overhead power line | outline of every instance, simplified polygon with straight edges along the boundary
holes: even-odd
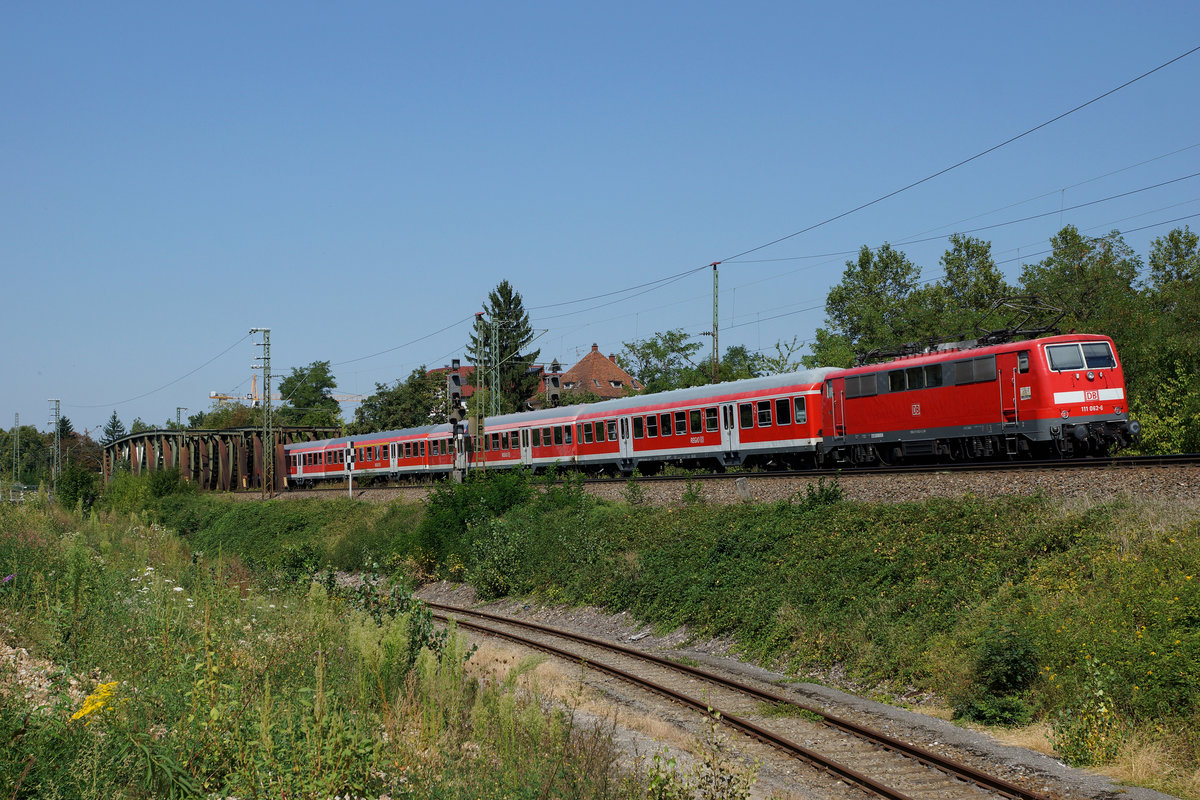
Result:
[[[728,261],[742,257],[811,231],[860,211],[916,187],[967,164],[1023,138],[1091,105],[1143,79],[1200,50],[1199,45],[1128,81],[1042,123],[945,168],[858,206],[800,230],[721,260]]]
[[[178,383],[211,364],[232,350],[244,341],[249,338],[250,334],[246,334],[215,356],[194,369],[175,379],[157,388],[143,394],[123,400],[115,402],[90,405],[67,405],[71,408],[91,409],[115,407],[139,400],[154,394]]]

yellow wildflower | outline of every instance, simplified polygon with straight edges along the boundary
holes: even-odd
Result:
[[[72,722],[103,709],[108,704],[114,694],[119,681],[99,685],[96,691],[86,697],[83,705],[71,718]]]

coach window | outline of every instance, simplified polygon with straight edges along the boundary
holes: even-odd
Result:
[[[584,443],[589,444],[593,443],[593,427],[591,423],[581,423],[582,436],[581,441]]]
[[[572,426],[568,424],[563,427],[564,444],[568,445],[572,445]]]
[[[795,421],[799,424],[805,424],[807,421],[806,398],[802,397],[795,397],[794,399]]]
[[[1029,351],[1020,351],[1018,354],[1018,373],[1028,373],[1030,368]]]
[[[743,429],[752,428],[754,424],[754,411],[753,404],[748,403],[744,403],[739,406],[740,427]]]
[[[555,426],[553,429],[553,440],[555,445],[563,445],[563,430],[561,426]]]
[[[925,387],[930,388],[939,387],[943,385],[942,367],[941,364],[935,364],[933,365],[927,365],[924,370]]]
[[[532,447],[540,447],[542,442],[542,433],[540,428],[533,428],[532,431]]]
[[[617,441],[617,424],[615,420],[607,421],[607,436],[609,441]]]
[[[552,436],[553,436],[551,427],[547,426],[542,429],[542,439],[545,446],[549,446],[552,440]]]
[[[757,402],[758,418],[758,427],[767,427],[772,425],[772,419],[771,402],[768,400]]]
[[[925,388],[924,371],[922,367],[914,367],[905,369],[907,390],[915,390]]]
[[[776,424],[782,426],[791,424],[791,402],[789,398],[780,398],[775,401],[776,419]]]
[[[888,373],[889,381],[889,391],[894,392],[905,391],[905,379],[903,370],[895,370]]]
[[[996,380],[997,376],[995,356],[986,356],[973,359],[973,369],[975,381],[980,382],[992,381]]]
[[[685,435],[687,432],[687,413],[684,411],[674,412],[675,434],[678,435]]]
[[[709,407],[704,410],[705,418],[705,430],[708,432],[716,432],[719,428],[719,420],[718,409],[715,407]]]
[[[659,422],[660,436],[668,436],[672,435],[671,418],[671,413],[664,413],[659,416]]]
[[[694,409],[689,412],[690,422],[690,430],[692,434],[702,433],[702,418],[700,409]]]
[[[644,419],[639,416],[633,418],[633,437],[636,439],[640,439],[644,438]]]
[[[647,438],[656,438],[658,434],[658,417],[654,413],[645,417],[645,434]]]

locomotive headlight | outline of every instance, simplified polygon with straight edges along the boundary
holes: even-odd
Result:
[[[1094,381],[1095,377],[1095,376],[1094,372],[1088,370],[1087,375],[1087,379],[1090,381]]]

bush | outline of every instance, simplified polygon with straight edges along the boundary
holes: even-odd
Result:
[[[1038,652],[1029,635],[1009,627],[1003,626],[987,630],[979,641],[971,683],[967,690],[954,701],[955,717],[992,725],[1017,726],[1027,724],[1032,718],[1032,710],[1026,696],[1027,692],[1039,675]]]

